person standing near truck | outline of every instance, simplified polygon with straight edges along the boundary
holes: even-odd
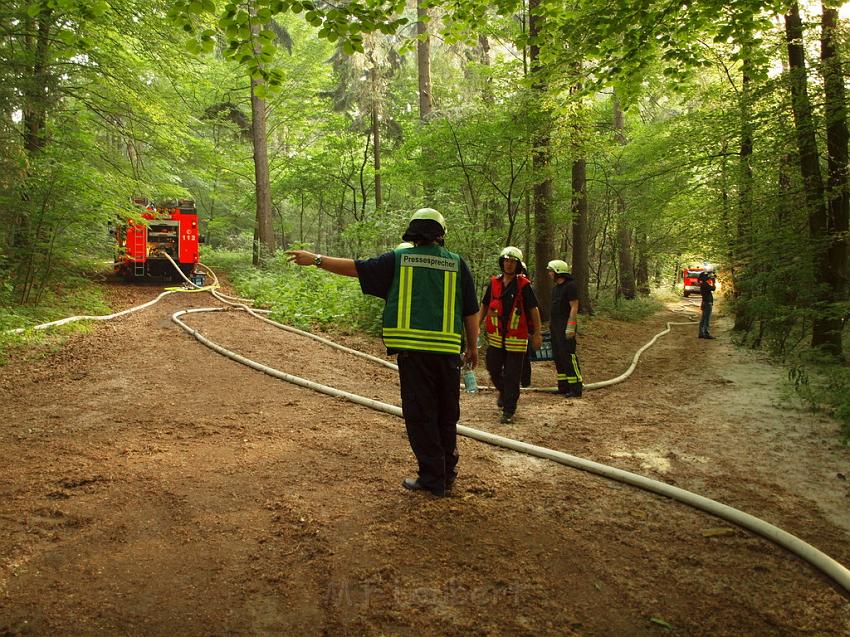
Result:
[[[567,263],[562,260],[552,260],[547,265],[547,273],[554,283],[552,294],[550,329],[557,376],[558,393],[568,398],[578,398],[582,397],[583,381],[576,351],[576,339],[577,317],[579,306],[578,290]]]
[[[716,289],[715,285],[713,269],[709,267],[699,274],[699,286],[702,299],[701,304],[701,310],[702,314],[699,326],[699,338],[712,340],[716,338],[709,333],[709,325],[713,307],[713,293]]]
[[[290,260],[300,266],[312,265],[335,274],[357,277],[363,293],[385,299],[382,334],[389,354],[397,354],[403,415],[410,444],[418,463],[418,478],[404,478],[402,487],[443,497],[451,490],[456,478],[458,458],[456,440],[459,415],[461,352],[464,331],[466,338],[465,360],[471,369],[477,365],[478,307],[474,283],[470,271],[462,258],[444,247],[446,223],[441,213],[431,208],[423,208],[414,213],[402,238],[414,247],[400,247],[372,259],[360,260],[324,256],[301,250],[289,250]]]

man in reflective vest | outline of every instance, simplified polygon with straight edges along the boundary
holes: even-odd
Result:
[[[289,250],[290,260],[299,265],[312,265],[336,274],[359,277],[362,292],[385,299],[383,318],[383,339],[389,354],[397,354],[401,389],[402,408],[409,441],[418,462],[419,478],[405,478],[402,484],[406,489],[444,496],[451,490],[457,474],[456,424],[459,419],[460,373],[464,331],[466,336],[465,361],[473,369],[477,364],[478,308],[474,283],[470,271],[462,258],[444,247],[446,224],[442,215],[434,209],[422,208],[413,215],[402,238],[414,246],[402,246],[372,259],[360,260],[324,256],[301,250]]]
[[[489,375],[498,392],[497,405],[503,410],[501,423],[512,423],[520,392],[520,383],[530,335],[533,347],[539,348],[542,342],[540,314],[537,301],[528,278],[522,272],[522,253],[517,247],[509,246],[503,249],[499,256],[500,275],[492,277],[481,303],[479,321],[485,323],[487,345],[486,364]]]
[[[577,286],[570,273],[568,264],[562,260],[551,260],[547,266],[547,273],[555,284],[553,288],[550,320],[553,354],[555,361],[557,376],[558,393],[570,398],[578,398],[582,397],[583,380],[576,351],[576,333],[579,302]]]

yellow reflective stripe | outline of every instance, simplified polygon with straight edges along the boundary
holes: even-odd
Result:
[[[488,332],[486,337],[489,344],[493,345],[497,347],[501,347],[501,338],[496,334],[492,334]]]
[[[557,380],[561,381],[562,380],[566,381],[567,380],[567,376],[568,375],[559,373],[558,375],[557,373]]]
[[[511,329],[517,329],[519,325],[520,318],[520,314],[517,307],[515,308],[511,320]]]
[[[511,337],[506,337],[505,341],[506,345],[506,349],[513,351],[524,351],[527,349],[528,339],[523,339]]]
[[[430,341],[423,341],[403,339],[384,338],[384,342],[387,347],[399,349],[410,349],[420,351],[431,351],[443,353],[457,354],[460,353],[460,344],[441,343]]]
[[[397,324],[400,327],[409,327],[412,301],[412,294],[413,268],[408,266],[400,267]]]
[[[528,339],[506,338],[503,340],[501,336],[497,334],[487,333],[486,336],[488,344],[498,348],[513,352],[525,352],[527,348]]]
[[[442,341],[446,341],[459,344],[461,341],[461,335],[453,333],[411,328],[383,328],[383,335],[393,337],[404,337]]]
[[[576,380],[580,382],[583,381],[577,357],[574,353],[571,355],[573,367],[576,373]]]
[[[444,296],[443,319],[443,332],[452,332],[454,327],[455,305],[455,301],[457,277],[457,273],[446,271],[444,274]]]

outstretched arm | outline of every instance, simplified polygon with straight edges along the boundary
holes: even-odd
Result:
[[[324,256],[321,256],[321,263],[318,267],[329,272],[336,274],[353,277],[358,277],[358,273],[353,259]],[[285,253],[289,255],[289,261],[301,266],[315,265],[317,254],[303,250],[290,250]]]

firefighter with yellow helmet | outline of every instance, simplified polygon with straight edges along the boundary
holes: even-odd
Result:
[[[576,339],[577,317],[579,306],[578,290],[567,263],[562,260],[552,260],[547,265],[547,274],[553,281],[550,327],[553,352],[557,375],[558,393],[570,398],[580,398],[582,394],[583,381],[576,351]]]
[[[519,398],[521,376],[529,340],[536,349],[541,346],[541,324],[538,302],[528,279],[522,272],[522,251],[513,246],[508,246],[501,250],[498,261],[501,274],[492,277],[482,300],[478,320],[485,325],[487,345],[486,366],[492,382],[498,391],[497,406],[502,409],[501,423],[512,422]]]
[[[418,463],[418,478],[404,478],[402,484],[406,489],[444,496],[452,489],[457,473],[456,425],[460,414],[459,402],[461,358],[464,334],[468,345],[464,354],[465,361],[472,369],[477,365],[478,306],[473,278],[464,259],[444,247],[446,224],[442,214],[431,208],[422,208],[413,213],[402,239],[411,246],[402,245],[375,258],[360,260],[324,256],[301,250],[288,250],[290,261],[302,266],[312,265],[335,274],[357,277],[363,293],[385,299],[382,334],[389,354],[397,354],[403,415],[410,444]]]

